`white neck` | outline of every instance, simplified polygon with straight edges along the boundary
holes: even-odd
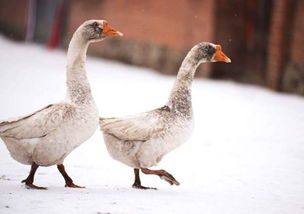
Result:
[[[87,104],[94,100],[93,99],[91,92],[90,86],[86,75],[85,66],[86,55],[89,43],[82,38],[79,32],[76,31],[73,36],[70,42],[67,55],[67,99],[72,102],[78,104]]]
[[[192,115],[191,89],[191,87],[195,72],[201,61],[198,60],[196,56],[196,50],[192,49],[187,55],[183,61],[183,62],[180,68],[169,98],[168,105],[171,108],[175,111],[180,113],[186,117],[191,117]]]

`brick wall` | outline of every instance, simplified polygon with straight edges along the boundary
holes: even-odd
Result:
[[[198,1],[194,0],[188,1],[184,0],[178,1],[172,0],[162,1],[164,0],[144,1],[139,0],[127,1],[128,0],[116,1],[106,0],[102,1],[90,0],[86,1],[78,0],[70,0],[70,6],[68,32],[67,42],[73,32],[84,20],[91,19],[106,19],[114,27],[124,33],[124,37],[117,39],[114,38],[106,40],[102,44],[97,44],[90,48],[90,53],[108,58],[117,59],[124,62],[142,66],[147,66],[168,74],[174,74],[176,73],[185,54],[192,46],[201,41],[213,41],[214,25],[213,0],[204,0]],[[207,75],[210,69],[207,65],[203,73],[201,69],[201,75]]]

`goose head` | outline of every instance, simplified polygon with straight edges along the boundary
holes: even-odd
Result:
[[[77,34],[81,35],[82,38],[88,42],[92,43],[93,42],[98,42],[110,36],[122,36],[124,35],[120,32],[114,29],[110,26],[106,20],[87,20],[89,21],[85,21],[77,30]]]
[[[208,62],[222,62],[231,63],[231,62],[230,58],[227,57],[222,50],[222,49],[221,45],[217,45],[212,43],[206,42],[202,42],[193,47],[192,51],[194,52],[194,57],[199,63]]]

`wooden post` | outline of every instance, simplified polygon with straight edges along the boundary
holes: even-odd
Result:
[[[271,21],[270,26],[270,34],[268,48],[268,55],[267,76],[266,74],[267,82],[267,86],[275,90],[281,90],[281,85],[283,74],[290,52],[290,33],[292,29],[293,18],[292,13],[294,9],[295,0],[277,0],[273,2],[273,8]]]

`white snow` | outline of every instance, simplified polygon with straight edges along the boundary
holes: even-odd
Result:
[[[156,169],[162,168],[172,173],[182,185],[172,186],[155,176],[141,175],[143,185],[157,187],[157,191],[150,190],[146,191],[131,189],[134,180],[132,169],[111,159],[106,150],[101,134],[98,129],[92,138],[77,149],[66,159],[65,164],[67,170],[77,185],[85,185],[87,189],[73,189],[65,188],[63,179],[55,167],[39,168],[35,178],[35,184],[48,187],[48,191],[28,190],[19,182],[27,176],[30,167],[18,163],[11,158],[3,142],[0,139],[0,213],[120,213],[169,213],[256,214],[304,214],[304,98],[295,96],[275,93],[261,88],[222,81],[195,79],[193,87],[193,97],[195,117],[195,130],[191,139],[185,144],[165,157]],[[1,120],[30,113],[50,103],[62,100],[65,95],[65,51],[49,51],[44,47],[37,45],[11,42],[0,36],[0,116]],[[94,95],[102,116],[118,116],[134,114],[162,106],[166,101],[175,77],[162,76],[151,70],[90,57],[87,61],[87,71]],[[232,63],[238,63],[235,58]]]

